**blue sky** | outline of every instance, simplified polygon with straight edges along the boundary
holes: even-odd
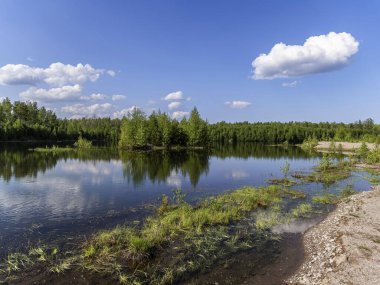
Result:
[[[83,1],[73,0],[57,1],[1,0],[0,5],[0,97],[9,97],[13,100],[34,100],[54,110],[61,116],[71,117],[88,116],[122,116],[135,105],[148,113],[155,109],[165,111],[178,118],[197,106],[203,116],[211,122],[224,121],[337,121],[350,122],[370,117],[380,123],[380,55],[380,1],[309,1],[305,0],[283,1],[188,1],[182,0],[162,1]],[[308,38],[319,36],[311,40],[311,46],[303,45]],[[265,54],[257,64],[252,64],[261,54]],[[278,43],[276,51],[271,54],[271,49]]]

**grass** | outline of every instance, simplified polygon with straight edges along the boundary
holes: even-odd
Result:
[[[328,193],[323,193],[325,194],[314,196],[312,199],[312,200],[314,203],[327,204],[337,204],[339,201],[339,199],[337,195],[332,194]]]
[[[280,185],[285,187],[289,187],[293,186],[297,184],[297,181],[286,178],[282,178],[284,179],[269,179],[267,182],[272,185]]]
[[[290,213],[293,218],[304,217],[308,217],[313,210],[313,208],[311,204],[307,203],[300,203],[296,208],[292,209]]]
[[[306,198],[306,194],[303,192],[291,189],[283,189],[284,194],[285,194],[289,196],[294,199]]]
[[[48,147],[47,146],[44,148],[34,148],[33,151],[40,152],[50,153],[54,153],[71,152],[75,150],[76,149],[69,147],[60,147],[56,146]]]
[[[115,272],[121,282],[145,282],[149,271],[149,280],[156,280],[157,284],[166,284],[178,279],[180,275],[209,266],[215,259],[224,254],[223,248],[227,247],[231,250],[237,250],[243,247],[250,247],[249,240],[241,237],[248,233],[238,233],[232,234],[229,229],[233,224],[241,220],[254,210],[258,208],[267,208],[281,202],[282,190],[276,186],[270,186],[263,188],[246,187],[224,194],[206,199],[195,206],[190,205],[178,198],[180,194],[176,193],[178,204],[169,204],[168,197],[163,196],[162,202],[155,215],[147,218],[141,227],[120,226],[113,229],[97,233],[83,248],[81,260],[85,268],[95,271]],[[165,266],[155,261],[164,252],[177,249],[182,254],[189,256],[184,260],[176,251],[170,254],[162,263],[170,263]],[[121,271],[117,273],[114,269],[116,263],[120,265]],[[166,249],[169,244],[179,244],[170,249]],[[149,268],[141,265],[149,263]],[[175,260],[176,264],[169,264]],[[169,270],[172,267],[176,269]]]
[[[354,189],[352,184],[348,184],[339,191],[339,194],[334,194],[326,192],[325,192],[320,195],[314,196],[312,199],[313,202],[323,204],[336,204],[354,194],[358,192]]]
[[[198,206],[194,207],[186,203],[171,206],[167,205],[167,199],[163,197],[163,202],[159,210],[160,215],[147,218],[142,229],[137,229],[129,227],[117,227],[113,230],[100,232],[94,238],[89,245],[84,248],[84,255],[87,257],[100,254],[107,250],[116,251],[123,250],[128,255],[148,254],[154,247],[179,235],[189,236],[195,234],[201,234],[206,227],[218,225],[227,225],[232,222],[243,218],[247,212],[252,211],[259,207],[267,207],[281,200],[281,192],[279,188],[274,186],[264,188],[257,188],[247,187],[222,195],[207,199]]]

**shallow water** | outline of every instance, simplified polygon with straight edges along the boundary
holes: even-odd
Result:
[[[219,193],[246,185],[259,186],[265,185],[268,179],[282,177],[281,168],[287,160],[291,166],[291,171],[308,171],[319,162],[320,155],[307,153],[296,147],[265,146],[256,144],[240,145],[216,146],[209,151],[155,151],[144,153],[133,153],[110,148],[102,148],[84,151],[63,153],[44,153],[29,151],[30,145],[14,146],[3,146],[0,150],[0,255],[26,247],[31,243],[63,239],[65,243],[69,240],[92,232],[102,228],[111,227],[117,224],[139,219],[150,210],[145,205],[158,203],[163,194],[172,195],[173,189],[181,188],[189,202],[194,202],[199,198]],[[349,182],[354,184],[357,190],[369,190],[370,184],[358,173],[354,173],[353,178],[330,186],[312,183],[298,185],[294,187],[310,196],[322,190],[335,191]],[[297,234],[312,224],[312,220],[301,225],[291,225],[277,228],[278,232]]]

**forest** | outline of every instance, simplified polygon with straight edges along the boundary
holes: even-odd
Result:
[[[167,147],[174,146],[195,146],[204,147],[216,143],[228,143],[253,142],[278,144],[283,143],[296,144],[301,143],[308,138],[314,138],[318,140],[361,141],[380,143],[380,126],[374,123],[373,119],[368,119],[348,124],[331,122],[316,123],[306,122],[270,122],[256,123],[244,122],[232,123],[222,122],[210,124],[200,116],[198,111],[195,107],[188,118],[184,118],[180,121],[171,118],[169,114],[160,111],[154,112],[148,116],[138,108],[122,119],[100,118],[86,118],[76,119],[58,118],[54,112],[43,107],[39,107],[36,102],[23,102],[17,101],[12,103],[8,98],[0,102],[0,141],[47,140],[51,141],[62,140],[76,140],[79,136],[94,141],[100,141],[126,148],[143,148],[147,146]]]

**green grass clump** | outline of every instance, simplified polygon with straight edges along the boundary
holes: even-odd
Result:
[[[292,209],[290,213],[293,218],[302,217],[308,217],[310,213],[311,213],[313,209],[311,204],[307,203],[300,203],[296,208]]]
[[[354,189],[352,184],[349,184],[347,185],[343,188],[340,190],[340,198],[343,199],[348,197],[358,192]]]
[[[280,185],[285,187],[289,187],[293,186],[297,184],[297,181],[285,178],[281,179],[270,179],[268,180],[268,184],[275,185]]]
[[[316,171],[310,174],[306,175],[302,175],[299,173],[297,174],[297,178],[304,181],[309,182],[315,182],[330,185],[338,181],[343,180],[349,177],[350,177],[351,173],[349,171],[336,169],[338,170],[322,171],[324,172],[318,171]]]
[[[339,202],[339,199],[337,195],[335,195],[328,193],[324,193],[324,194],[316,196],[315,195],[312,199],[313,202],[323,204],[335,204]]]
[[[298,199],[307,197],[305,196],[307,195],[303,192],[291,189],[285,189],[283,190],[284,194],[285,194],[293,198],[294,199]]]
[[[271,210],[267,211],[260,211],[256,216],[255,224],[257,229],[262,230],[270,228],[275,225],[280,223],[282,217],[280,212],[275,210]]]

